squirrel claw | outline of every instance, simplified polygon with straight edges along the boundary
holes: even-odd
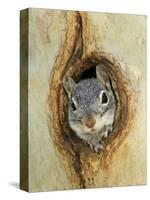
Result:
[[[97,153],[99,149],[103,149],[103,146],[100,144],[99,144],[95,146],[94,149]]]
[[[100,147],[99,145],[98,145],[94,147],[94,149],[97,153]]]
[[[93,145],[91,144],[89,144],[90,148],[93,149]]]
[[[97,152],[98,152],[99,149],[103,149],[103,145],[99,144],[99,143],[95,145],[90,144],[88,143],[91,149]]]

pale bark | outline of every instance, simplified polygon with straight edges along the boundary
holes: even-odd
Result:
[[[113,14],[64,11],[55,11],[44,9],[29,9],[29,54],[28,77],[28,122],[29,174],[29,191],[40,191],[70,189],[80,188],[103,187],[120,186],[142,184],[146,184],[146,17],[142,16]],[[79,79],[80,73],[91,66],[91,62],[94,63],[105,62],[109,67],[118,100],[118,106],[116,115],[114,135],[105,140],[105,148],[97,154],[93,151],[81,140],[73,136],[67,122],[67,98],[62,86],[62,81],[65,74],[70,73],[75,79]]]

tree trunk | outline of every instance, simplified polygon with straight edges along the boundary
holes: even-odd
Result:
[[[28,191],[40,191],[70,189],[119,186],[146,184],[146,16],[82,12],[68,11],[58,11],[43,9],[29,9],[29,39],[28,82],[28,163],[29,182]],[[104,148],[97,153],[92,150],[86,143],[77,137],[69,127],[67,117],[67,96],[63,88],[62,82],[66,74],[70,74],[77,82],[84,71],[95,67],[98,63],[103,63],[111,77],[113,87],[117,100],[117,106],[113,134],[104,140]]]

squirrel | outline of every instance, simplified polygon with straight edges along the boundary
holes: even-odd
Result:
[[[116,101],[112,86],[111,81],[110,75],[103,64],[96,65],[96,78],[91,78],[81,79],[77,84],[70,75],[66,75],[63,81],[63,86],[68,96],[68,121],[70,127],[80,139],[84,140],[93,150],[98,151],[103,148],[103,141],[102,139],[112,133],[115,116],[116,105]]]

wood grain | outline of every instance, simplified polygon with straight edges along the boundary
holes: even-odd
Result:
[[[61,11],[42,9],[29,9],[29,49],[28,102],[28,132],[29,140],[28,165],[29,173],[28,178],[29,182],[28,191],[40,191],[70,189],[119,186],[146,184],[146,20],[145,16],[81,12],[69,11]],[[93,151],[69,129],[67,118],[67,97],[62,85],[63,78],[68,73],[72,75],[75,80],[79,80],[83,72],[102,62],[106,67],[112,78],[112,82],[117,100],[117,107],[115,123],[115,127],[112,136],[106,139],[104,149],[97,154]]]

